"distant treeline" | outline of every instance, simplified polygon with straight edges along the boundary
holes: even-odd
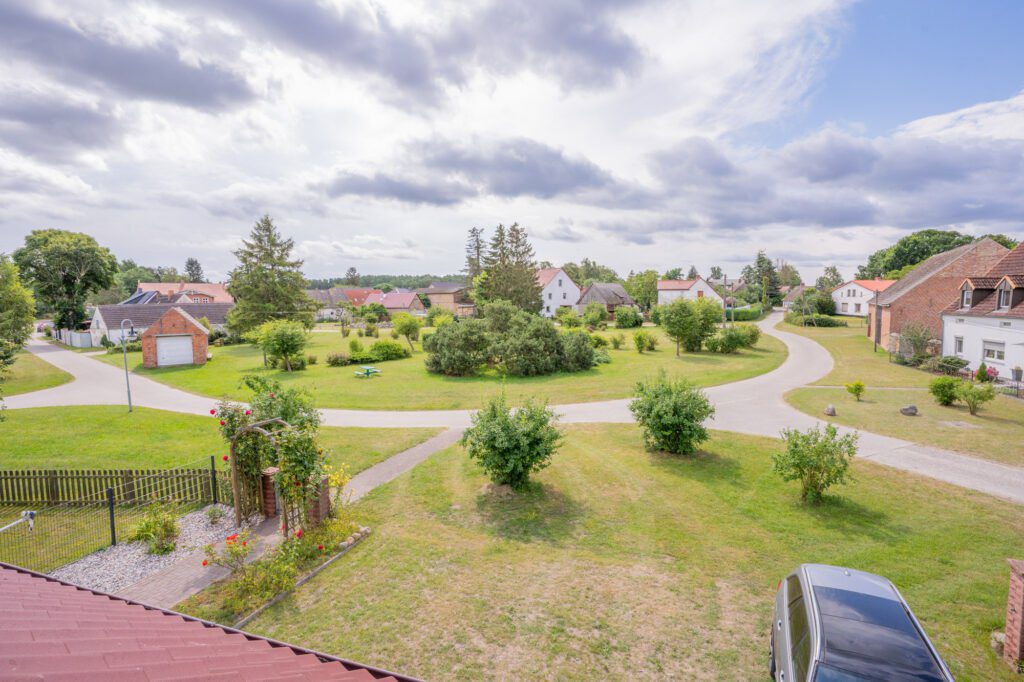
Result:
[[[358,282],[353,282],[351,277],[342,277],[322,279],[308,279],[309,289],[327,289],[333,287],[369,287],[376,288],[389,283],[393,288],[425,288],[432,282],[465,282],[465,275],[455,274],[439,276],[428,274],[422,275],[358,275]]]

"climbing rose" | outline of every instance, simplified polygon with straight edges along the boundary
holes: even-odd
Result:
[[[302,530],[300,527],[295,533],[295,537],[300,538],[302,537]]]
[[[226,422],[224,420],[220,420],[220,425],[222,426],[226,425]]]
[[[244,414],[246,415],[250,415],[251,414],[251,410],[245,410]]]
[[[204,566],[204,567],[208,565],[208,562],[205,558],[202,562],[202,566]]]
[[[227,462],[229,459],[228,455],[224,455],[222,459],[223,459],[223,461]]]
[[[215,415],[216,413],[216,409],[211,409],[210,412],[211,415]]]
[[[318,550],[321,551],[325,550],[324,549],[323,543],[318,545]]]

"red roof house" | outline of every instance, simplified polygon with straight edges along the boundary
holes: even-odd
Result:
[[[378,303],[384,306],[389,315],[401,312],[406,312],[412,314],[425,314],[425,307],[416,293],[410,292],[395,292],[383,293],[376,290],[366,298],[365,304],[369,304]]]

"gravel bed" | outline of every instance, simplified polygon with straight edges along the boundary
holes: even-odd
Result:
[[[206,516],[206,508],[184,515],[178,519],[180,531],[175,550],[165,555],[152,555],[147,552],[147,545],[142,542],[125,542],[96,552],[52,572],[53,577],[87,588],[115,594],[124,588],[177,562],[195,550],[220,540],[241,529],[235,527],[233,508],[217,504],[226,514],[217,524],[211,524]],[[247,527],[243,520],[242,528]]]

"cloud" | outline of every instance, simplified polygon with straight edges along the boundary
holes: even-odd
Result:
[[[296,253],[303,258],[329,260],[333,258],[342,258],[352,260],[418,260],[422,254],[422,245],[407,238],[388,239],[377,235],[360,234],[352,236],[348,241],[338,240],[306,240],[297,244]]]
[[[67,22],[33,13],[15,0],[0,0],[0,52],[25,60],[71,84],[82,85],[83,79],[132,98],[169,102],[205,110],[222,110],[253,99],[255,94],[242,76],[221,66],[200,60],[193,65],[184,61],[176,46],[166,39],[143,45],[114,42],[111,37],[87,32]]]
[[[403,178],[380,172],[364,175],[352,172],[340,171],[322,185],[327,196],[334,198],[346,196],[360,196],[392,200],[412,204],[424,204],[436,206],[452,206],[477,193],[473,189],[463,184],[443,179],[422,180],[410,178]]]
[[[107,148],[117,143],[124,133],[120,117],[109,106],[76,101],[67,94],[16,89],[0,89],[0,143],[31,156],[58,162],[90,150]]]

